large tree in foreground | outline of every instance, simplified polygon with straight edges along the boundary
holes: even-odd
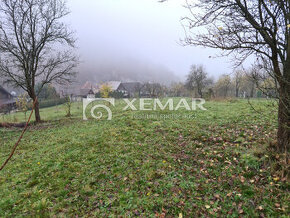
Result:
[[[232,54],[237,64],[242,63],[247,57],[255,55],[258,63],[270,63],[272,70],[267,71],[274,77],[278,84],[279,100],[278,123],[278,149],[281,151],[288,151],[290,142],[290,0],[192,0],[187,0],[187,6],[191,13],[191,15],[183,20],[188,28],[185,44],[190,45],[194,45],[222,49],[222,54],[227,55]]]
[[[65,1],[61,0],[1,0],[0,5],[0,74],[4,79],[5,82],[10,83],[25,90],[33,101],[36,101],[35,108],[35,116],[36,122],[40,122],[39,104],[36,100],[39,91],[40,93],[43,86],[52,82],[59,83],[70,82],[74,75],[74,69],[77,64],[77,58],[73,54],[72,50],[75,42],[73,34],[61,20],[69,13],[66,7]],[[36,83],[40,84],[36,91]]]

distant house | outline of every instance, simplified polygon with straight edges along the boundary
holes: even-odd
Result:
[[[96,94],[99,90],[98,86],[97,85],[93,85],[91,82],[88,81],[80,88],[80,92],[78,93],[78,97],[84,98],[91,97]]]
[[[112,91],[113,92],[122,94],[123,97],[127,97],[129,98],[134,97],[138,97],[140,96],[140,92],[142,85],[141,83],[137,82],[128,82],[114,81],[110,81],[105,84],[109,85],[111,87]]]
[[[140,97],[141,94],[142,84],[138,82],[122,82],[119,88],[123,91],[124,91],[125,95],[125,97],[130,97],[128,98],[136,97]]]
[[[1,86],[0,87],[0,112],[8,112],[16,108],[16,102],[11,94]]]

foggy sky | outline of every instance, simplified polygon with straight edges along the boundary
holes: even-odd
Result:
[[[173,74],[183,80],[185,76],[188,72],[191,64],[203,64],[206,68],[210,75],[216,77],[224,73],[232,73],[232,68],[229,58],[223,58],[213,59],[208,57],[218,53],[218,50],[209,49],[198,47],[183,47],[177,42],[184,37],[184,31],[180,23],[180,18],[184,16],[189,12],[182,5],[183,0],[171,0],[166,3],[160,3],[156,0],[68,0],[68,6],[71,12],[67,20],[72,29],[76,31],[78,51],[83,62],[80,68],[81,73],[85,74],[104,69],[104,73],[109,73],[109,71],[114,71],[118,73],[119,63],[126,65],[132,64],[130,70],[134,69],[134,62],[140,62],[144,61],[144,65],[158,66],[160,68],[167,69],[168,75],[168,79],[173,78]],[[108,69],[111,61],[113,66],[112,69]]]

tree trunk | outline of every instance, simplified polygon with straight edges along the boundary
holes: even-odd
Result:
[[[237,99],[239,96],[239,89],[237,87],[236,90],[235,95]]]
[[[40,123],[41,121],[39,108],[39,104],[38,100],[36,100],[35,107],[35,119],[36,123]]]
[[[203,98],[203,94],[201,90],[198,91],[200,98]]]
[[[290,116],[289,112],[290,108],[289,98],[287,98],[287,93],[284,92],[284,90],[282,91],[280,91],[279,108],[278,113],[278,132],[277,134],[278,150],[281,152],[289,151],[290,146]]]
[[[35,94],[33,94],[32,99],[34,104],[35,101],[34,111],[35,115],[35,119],[36,123],[40,123],[41,121],[40,113],[39,108],[39,102]]]
[[[278,150],[281,152],[288,152],[290,147],[290,35],[288,35],[288,40],[287,57],[283,70],[283,76],[282,78],[278,78],[279,86],[280,84],[279,91],[279,100],[278,119],[278,123],[277,144]],[[274,67],[274,71],[275,69],[275,65],[278,70],[278,66],[279,65],[274,63],[273,61]]]
[[[278,121],[278,132],[277,136],[278,140],[278,150],[281,152],[289,151],[290,139],[290,126],[289,113],[287,110],[287,109],[281,99],[280,100],[279,104]],[[289,111],[289,106],[288,109]],[[288,116],[287,114],[288,112]]]
[[[250,97],[253,98],[254,96],[254,86],[252,86],[250,92]]]

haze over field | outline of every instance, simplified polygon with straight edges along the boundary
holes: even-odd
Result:
[[[184,80],[185,76],[188,72],[191,64],[201,64],[205,65],[210,75],[216,78],[223,73],[231,73],[232,69],[230,63],[230,59],[222,58],[214,59],[208,57],[216,55],[218,51],[209,49],[192,47],[184,47],[179,44],[179,40],[184,37],[184,30],[179,20],[189,12],[183,7],[184,1],[174,0],[164,3],[160,3],[156,0],[144,0],[140,1],[132,0],[68,0],[68,5],[72,13],[66,18],[76,33],[78,40],[78,50],[83,61],[79,68],[81,75],[79,79],[81,81],[91,78],[97,81],[108,80],[122,80],[156,81],[168,84],[177,80]]]

